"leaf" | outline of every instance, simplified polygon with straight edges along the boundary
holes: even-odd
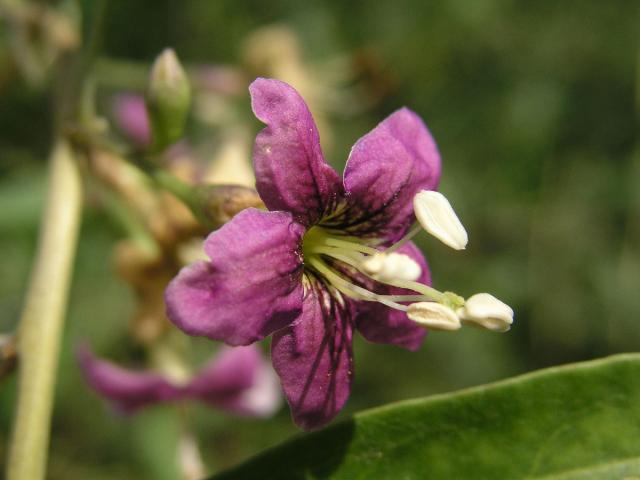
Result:
[[[283,479],[402,479],[452,479],[528,479],[533,480],[640,479],[640,354],[623,354],[604,359],[543,370],[486,386],[476,387],[456,393],[397,403],[356,414],[352,419],[318,432],[299,436],[252,459],[240,466],[215,476],[214,480]]]

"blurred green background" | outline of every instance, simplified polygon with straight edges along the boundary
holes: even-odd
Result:
[[[514,328],[504,336],[466,329],[454,334],[431,334],[417,354],[356,340],[356,386],[342,416],[372,406],[488,382],[547,366],[639,349],[640,343],[638,281],[640,270],[640,154],[637,141],[638,2],[600,0],[521,2],[513,0],[398,0],[394,2],[288,1],[108,1],[101,53],[129,64],[131,88],[143,85],[133,73],[146,70],[158,51],[171,45],[186,64],[238,64],[246,37],[258,28],[277,22],[289,26],[298,36],[304,61],[325,74],[310,79],[326,83],[342,60],[358,66],[361,78],[343,81],[339,88],[358,92],[353,107],[323,109],[332,142],[324,154],[340,169],[354,141],[403,104],[421,114],[438,143],[444,163],[441,191],[450,198],[471,237],[467,250],[459,254],[422,235],[419,241],[429,260],[436,287],[466,295],[488,290],[511,305],[516,312]],[[110,253],[121,232],[99,209],[89,207],[85,213],[61,361],[53,424],[50,479],[176,478],[172,451],[179,426],[171,406],[153,408],[131,419],[118,418],[82,383],[72,350],[80,339],[89,338],[99,354],[120,353],[134,296],[113,274]],[[17,321],[35,247],[46,176],[46,157],[51,138],[50,86],[28,86],[17,72],[9,52],[11,30],[3,23],[0,35],[0,331],[12,331]],[[191,413],[210,471],[228,466],[297,432],[285,407],[271,420],[232,419],[198,406]],[[0,384],[0,456],[4,459],[14,400],[15,377]],[[251,117],[247,95],[240,97],[241,109],[254,134],[261,127]],[[216,126],[201,126],[192,134],[203,142],[216,136]],[[101,64],[108,90],[118,89],[119,77],[109,78],[109,64]],[[213,347],[205,341],[195,342],[201,352]]]

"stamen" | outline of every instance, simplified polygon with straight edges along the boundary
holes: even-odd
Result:
[[[407,312],[408,318],[422,326],[426,327],[433,330],[446,331],[453,331],[461,328],[461,322],[457,315],[451,308],[435,302],[421,302],[409,305]]]
[[[380,295],[381,298],[388,298],[393,300],[397,302],[424,302],[433,301],[431,298],[423,295]]]
[[[397,253],[393,252],[389,253],[385,252],[370,256],[361,262],[361,270],[381,282],[396,279],[413,281],[418,279],[422,272],[420,265],[407,255]]]
[[[344,294],[352,298],[368,301],[375,301],[386,305],[392,308],[403,311],[407,311],[407,306],[394,302],[385,297],[372,292],[349,282],[342,277],[336,272],[324,263],[319,257],[312,256],[306,260],[310,263],[309,264],[325,277],[333,286]]]
[[[413,202],[415,215],[419,222],[426,231],[447,245],[454,249],[459,250],[465,249],[468,241],[468,235],[449,202],[440,192],[423,190],[415,195]]]
[[[512,326],[514,312],[509,306],[488,293],[480,293],[472,296],[467,300],[463,307],[456,311],[464,323],[494,331],[501,332],[508,331]]]
[[[421,268],[411,257],[392,251],[402,246],[421,229],[416,224],[405,237],[384,252],[379,251],[368,244],[363,244],[361,239],[342,235],[322,227],[314,227],[306,233],[303,243],[303,253],[307,266],[317,271],[320,276],[324,277],[329,285],[348,297],[360,300],[378,302],[401,311],[407,311],[408,307],[398,302],[415,302],[436,301],[452,308],[461,307],[465,301],[452,294],[442,293],[433,288],[415,281],[421,275]],[[333,259],[350,266],[367,277],[379,283],[413,291],[418,294],[399,295],[378,294],[351,282],[324,261],[323,256]]]
[[[358,269],[363,260],[366,256],[358,252],[347,252],[335,247],[330,247],[314,246],[306,253],[311,254],[322,254],[341,261]]]
[[[331,237],[323,239],[325,245],[338,247],[367,254],[372,255],[379,253],[377,249],[358,243],[341,240]]]
[[[400,279],[394,279],[390,278],[380,279],[368,273],[363,267],[363,262],[367,257],[358,254],[354,252],[347,254],[340,252],[330,248],[314,247],[307,253],[314,254],[323,254],[335,259],[339,260],[355,268],[368,277],[381,283],[417,292],[423,295],[415,296],[411,296],[407,301],[442,301],[449,298],[445,293],[440,292],[436,289],[415,281]],[[391,298],[397,301],[405,301],[396,299],[403,296],[388,295],[387,298]],[[463,304],[458,302],[453,302],[457,307]]]
[[[397,287],[415,291],[421,293],[430,300],[441,302],[446,299],[446,295],[436,289],[418,282],[405,280],[389,280],[384,283]]]
[[[422,226],[419,223],[415,222],[413,226],[410,230],[404,237],[394,244],[386,249],[383,253],[391,253],[404,245],[422,230]]]

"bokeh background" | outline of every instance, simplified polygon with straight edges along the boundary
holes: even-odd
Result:
[[[492,381],[544,367],[635,350],[640,346],[640,299],[640,153],[637,140],[638,36],[638,2],[620,0],[605,2],[599,0],[522,2],[511,0],[397,0],[393,2],[289,1],[108,1],[96,78],[105,116],[110,93],[142,90],[151,60],[165,47],[172,46],[186,65],[226,65],[241,68],[246,77],[286,72],[286,59],[293,56],[304,73],[300,89],[317,93],[310,107],[320,117],[326,156],[340,169],[354,141],[395,109],[406,104],[422,116],[439,144],[444,166],[441,189],[450,199],[471,236],[467,250],[458,254],[423,235],[418,239],[429,260],[436,287],[466,295],[487,290],[512,305],[516,313],[514,329],[503,335],[465,329],[455,334],[431,334],[417,354],[356,340],[356,386],[342,416],[383,403],[444,392]],[[126,336],[134,296],[112,271],[111,250],[123,233],[104,211],[90,202],[84,217],[56,396],[50,462],[50,479],[176,479],[173,457],[179,426],[172,406],[152,408],[127,420],[116,415],[82,382],[74,357],[74,345],[87,338],[101,355],[120,359],[133,358]],[[35,248],[46,177],[46,158],[52,135],[51,87],[46,78],[28,83],[12,57],[10,27],[0,23],[0,329],[8,333],[16,326]],[[210,471],[232,465],[297,433],[285,407],[271,420],[236,419],[197,405],[191,415]],[[217,102],[198,97],[189,137],[203,152],[214,151],[226,121],[205,121],[216,113]],[[0,383],[0,457],[4,459],[14,400],[15,377]],[[253,135],[261,127],[251,116],[247,93],[234,94],[234,121],[247,125]],[[193,351],[202,356],[216,346],[196,340]],[[255,38],[257,30],[276,25],[280,34]]]

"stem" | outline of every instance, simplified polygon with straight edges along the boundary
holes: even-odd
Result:
[[[178,449],[176,456],[178,467],[182,480],[197,480],[206,477],[206,467],[202,458],[197,438],[190,428],[189,423],[189,407],[183,404],[178,406],[177,412],[179,416],[180,426],[180,435],[178,441]]]
[[[49,192],[43,217],[37,254],[26,296],[25,304],[19,326],[17,347],[19,359],[17,403],[13,433],[10,443],[7,476],[7,480],[39,480],[44,478],[45,474],[54,388],[70,280],[77,240],[81,213],[81,179],[71,150],[66,142],[59,140],[52,151],[50,162]]]
[[[194,213],[200,213],[196,211],[196,201],[194,196],[193,187],[184,182],[172,174],[164,170],[160,169],[154,168],[150,174],[157,184],[174,195],[194,211]]]

